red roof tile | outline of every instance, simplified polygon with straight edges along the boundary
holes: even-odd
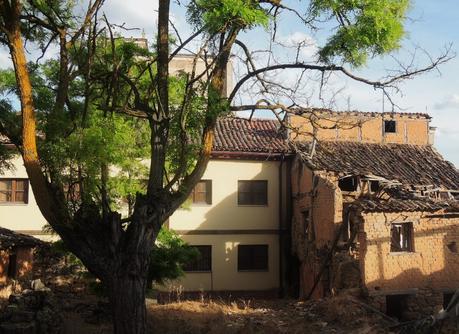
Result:
[[[281,132],[279,122],[275,120],[263,119],[252,119],[252,120],[237,118],[222,118],[218,120],[215,130],[215,135],[213,152],[239,152],[262,153],[285,153],[290,151],[286,141]]]

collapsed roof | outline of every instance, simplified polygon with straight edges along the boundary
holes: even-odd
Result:
[[[395,180],[406,186],[425,185],[431,185],[446,189],[459,190],[459,173],[452,163],[445,160],[432,146],[422,145],[394,144],[378,144],[351,142],[341,142],[337,141],[329,142],[317,142],[311,159],[311,143],[302,143],[297,146],[297,151],[311,168],[318,171],[330,171],[346,175],[374,175],[390,180]]]

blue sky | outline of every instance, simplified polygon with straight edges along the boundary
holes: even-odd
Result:
[[[431,125],[437,127],[435,147],[449,160],[459,167],[459,58],[456,58],[439,68],[440,72],[432,72],[408,81],[401,85],[401,94],[392,95],[395,102],[407,112],[427,112],[433,117]],[[403,42],[403,48],[393,55],[404,62],[410,59],[409,52],[419,46],[426,50],[433,56],[440,54],[446,44],[453,43],[453,51],[459,51],[459,1],[455,0],[434,1],[430,0],[413,0],[406,24],[407,35]],[[151,38],[154,34],[156,23],[155,11],[158,1],[140,0],[127,2],[123,0],[107,0],[104,11],[112,22],[125,22],[127,26],[143,28],[147,36]],[[334,77],[331,81],[332,91],[339,91],[335,98],[334,107],[343,110],[348,108],[365,111],[383,111],[382,93],[364,85],[355,83],[342,77]],[[280,40],[287,44],[304,39],[311,43],[310,48],[304,52],[304,59],[309,60],[313,59],[313,52],[317,46],[323,43],[328,33],[327,28],[314,33],[307,29],[292,15],[287,15],[280,20],[278,34]],[[375,80],[387,74],[387,70],[395,67],[395,62],[389,57],[370,61],[366,67],[355,71],[358,74]],[[261,28],[240,37],[252,49],[265,48],[269,41],[268,34]],[[172,10],[174,22],[186,38],[190,31],[185,21],[185,13],[174,6]],[[298,77],[296,73],[282,72],[275,75],[293,84]],[[5,50],[0,50],[0,67],[7,67],[11,63]],[[291,58],[293,53],[278,47],[280,57]],[[418,50],[417,59],[419,65],[426,63],[427,57]],[[285,3],[307,5],[308,1],[289,0]],[[129,35],[140,36],[140,32],[131,31]],[[249,99],[251,94],[246,93],[241,99]],[[320,104],[315,97],[308,102]],[[386,111],[390,110],[386,99],[384,106]],[[258,116],[269,116],[264,113]]]

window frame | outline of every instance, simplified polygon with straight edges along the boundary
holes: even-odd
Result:
[[[390,253],[396,254],[403,253],[415,253],[414,244],[414,227],[412,222],[403,222],[401,223],[391,223],[390,234]],[[393,228],[400,228],[399,233],[400,237],[399,241],[400,249],[396,249],[393,244],[394,243],[393,236]],[[408,237],[404,239],[403,238],[404,235],[407,235]],[[406,243],[406,245],[402,245]]]
[[[268,180],[264,179],[262,180],[238,180],[237,187],[237,205],[240,206],[251,206],[264,207],[268,206],[269,202],[268,195],[269,188]],[[252,186],[257,183],[266,185],[265,186],[264,201],[263,203],[255,203],[254,197],[255,197],[256,192],[254,192]],[[249,203],[241,203],[241,195],[242,193],[247,194],[251,197],[251,202]],[[241,191],[241,183],[245,183],[250,184],[250,191]]]
[[[192,205],[211,205],[212,203],[212,180],[210,179],[201,179],[195,186],[192,191],[190,195]],[[197,193],[196,189],[200,183],[205,183],[205,192],[199,192],[201,193],[205,193],[205,201],[197,201],[196,197],[197,197],[196,193]]]
[[[237,272],[269,272],[269,244],[239,244],[237,247]],[[266,262],[262,268],[256,268],[255,261],[255,255],[254,250],[255,248],[264,249],[265,251],[263,262]],[[244,254],[240,251],[244,248],[249,251],[250,258],[248,259],[249,265],[241,268],[242,263],[241,258]]]
[[[11,183],[11,200],[1,201],[0,199],[0,205],[21,205],[28,204],[29,202],[29,180],[26,178],[0,178],[0,182],[6,181],[6,182],[10,181]],[[17,185],[18,181],[22,181],[24,186],[23,190],[17,190]],[[18,201],[17,199],[16,201],[17,193],[19,192],[23,193],[23,200]],[[0,192],[2,192],[1,189]]]
[[[383,121],[383,126],[384,134],[389,133],[397,133],[397,121],[395,120],[388,119]],[[393,127],[394,131],[387,131],[387,128],[390,127],[392,127],[387,124],[393,124]]]
[[[189,245],[192,247],[196,248],[200,254],[199,256],[201,257],[190,263],[183,266],[183,271],[188,274],[189,273],[211,273],[212,271],[212,245]],[[193,266],[197,267],[199,266],[199,262],[203,260],[204,259],[209,262],[207,264],[209,269],[193,268]],[[203,256],[203,253],[199,250],[202,249],[205,248],[209,250],[208,256]]]

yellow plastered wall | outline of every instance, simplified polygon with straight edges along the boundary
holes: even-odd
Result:
[[[161,288],[165,290],[181,287],[186,291],[259,290],[267,290],[279,288],[279,237],[276,232],[279,227],[279,170],[280,162],[271,161],[211,160],[202,179],[212,180],[212,205],[193,204],[184,209],[177,210],[169,219],[169,228],[183,233],[183,239],[192,245],[212,245],[212,273],[188,273],[184,278],[173,282]],[[239,244],[255,245],[268,244],[268,271],[238,272],[237,267],[237,248]],[[239,206],[237,202],[237,194],[238,180],[268,180],[268,206]],[[199,235],[200,231],[208,233]],[[245,235],[244,230],[250,230]],[[190,236],[187,231],[192,231]]]
[[[212,205],[194,204],[176,211],[169,219],[169,228],[176,230],[194,230],[198,229],[205,230],[264,229],[277,229],[279,225],[279,162],[271,161],[218,160],[210,160],[202,179],[212,180]],[[268,180],[268,206],[238,206],[237,199],[238,180]]]
[[[164,286],[160,287],[161,290],[173,290],[181,287],[185,291],[221,291],[262,290],[270,290],[279,288],[279,258],[278,235],[239,235],[186,235],[182,238],[192,245],[212,245],[212,272],[208,273],[188,273],[181,279],[171,282]],[[237,268],[238,250],[238,244],[262,245],[260,244],[268,245],[268,271],[249,271],[239,272]]]
[[[35,234],[31,234],[39,238],[42,237],[48,238],[49,236],[40,235],[42,229],[46,222],[38,207],[29,182],[28,204],[14,203],[0,203],[0,225],[1,227],[17,231],[37,232]],[[22,159],[18,154],[10,161],[14,167],[12,170],[1,170],[0,178],[28,178],[27,174],[23,165]]]

